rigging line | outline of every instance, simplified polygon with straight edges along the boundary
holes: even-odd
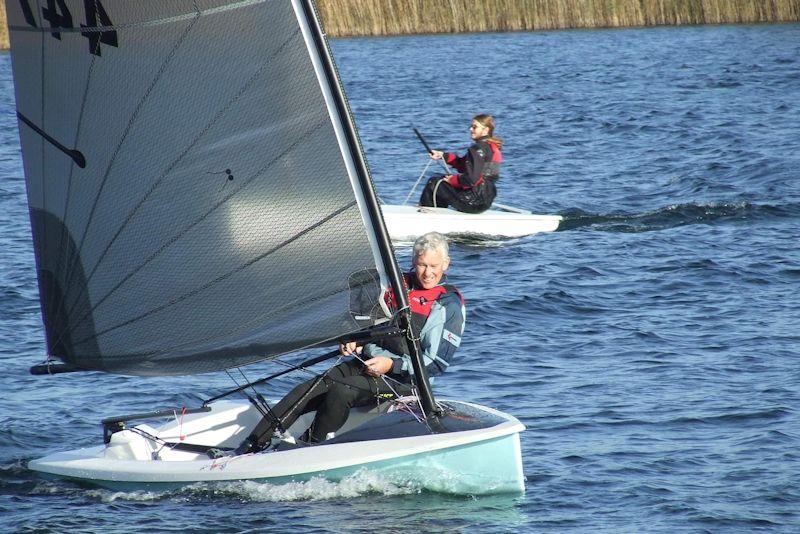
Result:
[[[387,386],[398,399],[400,396],[394,388],[389,384],[389,380],[396,382],[398,384],[402,383],[390,377],[386,377],[386,373],[379,375]],[[367,368],[366,361],[363,359],[359,353],[354,353],[353,357],[363,364]],[[376,379],[376,390],[377,388],[377,377],[372,377]],[[371,374],[367,376],[372,376]]]
[[[183,444],[179,442],[175,443],[169,442],[165,439],[153,434],[149,433],[137,426],[123,429],[135,433],[150,441],[155,445],[160,443],[160,447],[153,454],[158,455],[166,448],[172,450],[176,449],[181,450],[198,453],[199,451],[195,449],[207,448],[203,445]],[[165,422],[159,431],[163,431],[163,430],[169,422]]]
[[[283,432],[285,430],[277,415],[273,410],[269,403],[256,389],[254,384],[247,378],[241,367],[237,367],[237,369],[245,381],[246,387],[240,392],[245,395],[254,407],[259,411],[263,418],[268,418],[277,423]],[[246,392],[247,385],[253,391],[253,397],[250,397]],[[234,380],[234,382],[238,388],[239,384]]]
[[[109,332],[127,325],[164,310],[185,300],[217,284],[246,269],[257,262],[281,249],[334,218],[347,210],[357,204],[356,199],[333,211],[318,222],[304,229],[288,239],[269,250],[248,261],[236,268],[178,297],[174,298],[170,301],[130,319],[109,327],[83,339],[74,344],[77,345],[98,337]]]
[[[68,269],[65,286],[69,287],[71,283],[85,240],[91,225],[101,196],[117,157],[141,111],[156,86],[161,79],[182,45],[199,19],[199,14],[191,21],[174,45],[160,67],[144,94],[140,99],[129,119],[128,123],[110,157],[91,207],[79,244],[76,250],[76,259]]]
[[[446,181],[446,177],[443,177],[437,181],[434,187],[432,195],[433,201],[433,206],[434,208],[438,207],[437,204],[437,197],[439,186],[440,186],[442,182]]]
[[[260,413],[262,417],[268,417],[267,411],[270,410],[268,405],[266,410],[262,407],[259,401],[255,398],[249,395],[246,391],[246,387],[249,383],[249,381],[239,366],[237,369],[245,380],[246,383],[244,387],[241,386],[231,373],[229,369],[226,369],[225,372],[234,383],[239,391],[256,409]],[[204,401],[203,406],[207,406],[208,401]],[[258,395],[254,387],[252,389],[256,395]]]
[[[298,364],[289,366],[287,370],[274,373],[233,389],[225,391],[212,397],[203,400],[202,407],[207,407],[212,403],[248,388],[263,384],[296,370],[314,365],[340,355],[338,350],[334,350],[320,355],[314,358],[308,359]],[[286,363],[281,361],[282,364],[287,365]]]
[[[429,160],[431,159],[427,157],[428,161],[424,168],[422,172],[409,192],[407,196],[404,201],[404,204],[408,203],[409,200],[416,189],[421,180],[425,175],[433,160]]]
[[[296,368],[287,362],[277,359],[273,361],[291,369],[309,374],[318,379],[301,397],[297,402],[290,407],[288,412],[283,417],[283,419],[290,415],[311,392],[321,380],[327,380],[334,383],[344,385],[350,388],[369,393],[375,393],[371,389],[358,386],[339,380],[328,375],[332,369],[341,363],[343,356],[339,354],[339,357],[333,365],[320,374],[305,367]],[[267,409],[271,417],[271,420],[277,422],[279,426],[283,427],[283,421],[277,415],[271,407],[267,403]],[[253,390],[258,395],[254,385],[247,381],[247,377],[244,378],[248,383],[244,386],[251,386]],[[387,383],[387,384],[397,398],[400,398],[396,391]],[[401,384],[402,383],[387,376],[384,380],[388,379]],[[269,417],[262,411],[260,410],[263,417]],[[233,382],[240,387],[234,378]],[[230,376],[229,372],[225,372]],[[362,363],[364,361],[359,359]]]
[[[332,382],[348,386],[354,389],[372,393],[372,389],[357,386],[328,376],[327,379]],[[391,381],[398,385],[406,385],[402,382],[385,374],[381,376],[386,384],[395,395],[399,398],[400,396],[392,386],[387,382]],[[316,377],[319,373],[312,371],[304,366],[296,369],[297,370]],[[326,376],[329,371],[343,360],[343,356],[339,356],[336,362],[322,374]],[[278,363],[292,369],[293,366],[287,362],[284,362],[278,359],[277,359],[271,361]],[[354,355],[352,356],[363,364],[366,362],[358,355]]]
[[[239,393],[241,393],[253,404],[254,399],[247,393],[243,387],[241,387],[239,383],[231,373],[229,369],[226,369],[225,372],[231,380],[235,384],[237,389],[239,389]],[[249,381],[242,371],[240,367],[235,368],[240,372],[245,381],[245,387],[248,385]],[[264,415],[263,411],[257,406],[257,409]],[[208,402],[204,402],[204,407]],[[252,388],[254,391],[255,393],[255,388]]]
[[[237,381],[232,375],[229,369],[226,369],[225,372],[231,380],[231,382],[232,380],[238,389],[240,386]]]
[[[256,390],[254,385],[252,385],[250,381],[246,376],[244,372],[241,367],[237,367],[236,369],[241,375],[245,382],[245,386],[249,386],[253,393],[256,397],[256,401],[259,394]],[[240,387],[239,383],[232,377],[230,373],[226,371],[226,372],[232,379],[237,388]],[[246,393],[246,389],[242,389],[241,393],[243,393],[248,399],[252,400],[252,397]]]
[[[246,376],[244,372],[241,367],[237,367],[236,369],[241,375],[245,382],[245,384],[249,384],[251,382],[250,381]],[[233,380],[236,386],[240,388],[239,383],[235,380]],[[251,386],[252,391],[257,394],[255,390],[254,386]],[[229,372],[228,374],[233,379]]]
[[[247,393],[246,390],[247,385],[249,385],[249,381],[239,366],[237,369],[245,380],[245,386],[241,386],[231,373],[229,369],[226,369],[225,372],[234,383],[239,391],[257,410],[263,417],[267,417],[267,412],[260,404],[258,400]],[[207,406],[208,401],[204,401],[203,406]],[[256,395],[258,395],[254,387],[252,389]]]
[[[407,386],[413,386],[413,384],[407,384],[388,375],[388,373],[385,373],[380,376],[386,384],[395,395],[398,399],[400,396],[397,392],[391,385],[389,382],[393,382],[397,387],[402,385]],[[363,362],[361,363],[365,363],[364,360],[358,359]]]
[[[342,362],[344,356],[340,355],[335,363],[328,368],[322,374],[311,370],[306,367],[300,367],[293,370],[302,372],[313,377],[320,376],[325,377],[332,368]],[[366,392],[372,392],[370,389],[353,385],[331,377],[327,375],[327,380],[350,387],[354,389]],[[270,362],[278,363],[288,368],[292,369],[294,366],[289,363],[276,358]],[[390,377],[386,378],[401,385],[403,383]],[[361,360],[363,364],[363,360]]]
[[[274,54],[263,63],[241,87],[237,93],[221,108],[152,185],[132,209],[103,250],[86,278],[67,315],[68,318],[78,305],[89,283],[111,248],[127,226],[147,200],[164,181],[172,170],[180,163],[195,146],[244,94],[255,82],[271,62],[282,54],[284,49],[300,31],[298,30],[283,43]],[[220,206],[226,202],[296,147],[306,137],[324,124],[318,122],[284,151],[269,162],[248,180],[235,189],[198,219],[165,243],[133,271],[129,273],[85,313],[75,324],[75,328],[108,297],[118,289],[136,273],[170,246],[176,242],[192,228],[201,222]],[[65,332],[59,334],[59,339],[73,330],[68,328]]]
[[[275,425],[275,429],[270,425],[262,432],[256,435],[256,439],[260,442],[264,436],[271,432],[273,436],[277,430],[283,433],[288,430],[284,424],[284,420],[290,417],[296,409],[300,408],[301,403],[313,392],[316,390],[318,385],[325,380],[326,376],[330,369],[329,369],[324,373],[316,376],[313,383],[294,404],[288,407],[283,417],[277,416],[271,409],[270,412],[275,418],[270,420]],[[255,433],[255,428],[252,432]]]

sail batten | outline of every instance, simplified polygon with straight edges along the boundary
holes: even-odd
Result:
[[[343,111],[330,104],[330,80],[318,75],[316,52],[307,37],[308,27],[292,0],[186,1],[66,0],[56,5],[62,18],[27,17],[18,1],[7,1],[18,112],[39,129],[19,123],[48,353],[81,369],[144,375],[190,374],[225,369],[328,342],[388,320],[388,312],[381,296],[389,283],[374,224],[375,213],[365,207],[364,185],[340,131]],[[62,149],[79,151],[86,160],[83,168]]]

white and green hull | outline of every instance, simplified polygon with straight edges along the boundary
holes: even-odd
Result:
[[[211,459],[200,453],[171,450],[130,431],[115,433],[108,445],[58,453],[29,462],[29,468],[47,475],[71,479],[115,489],[165,489],[201,482],[217,482],[246,480],[276,484],[303,481],[316,477],[339,481],[362,470],[376,472],[384,479],[401,484],[410,484],[433,491],[458,494],[488,494],[524,491],[519,433],[525,428],[517,419],[488,408],[466,403],[448,401],[448,405],[469,408],[471,417],[477,412],[487,414],[496,424],[482,428],[382,439],[378,435],[366,440],[338,442],[334,440],[318,445]],[[170,443],[182,432],[194,444],[227,435],[220,445],[229,446],[238,442],[256,420],[250,405],[226,401],[217,404],[210,413],[187,416],[179,429],[176,421],[156,432]],[[358,430],[359,421],[376,421],[381,415],[351,414],[351,428],[345,427],[339,437],[346,439],[348,430]],[[153,434],[154,428],[146,427],[147,433]],[[226,417],[230,420],[228,425],[221,424]]]

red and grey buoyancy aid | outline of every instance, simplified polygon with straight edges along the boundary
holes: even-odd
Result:
[[[446,295],[456,295],[463,305],[463,298],[455,286],[448,284],[441,284],[429,289],[415,287],[415,277],[410,273],[404,273],[404,282],[409,289],[409,303],[411,311],[411,320],[414,331],[419,334],[427,321],[435,303]],[[393,337],[377,341],[378,345],[387,350],[399,355],[408,355],[409,351],[407,347],[405,338]],[[394,294],[390,290],[386,295],[386,301],[390,309],[397,310]]]
[[[458,170],[461,174],[455,175],[450,181],[451,185],[457,186],[463,189],[468,189],[482,185],[487,180],[494,182],[500,178],[500,170],[503,159],[499,145],[485,139],[480,139],[473,144],[465,155],[460,157],[453,153],[445,153],[445,161]]]

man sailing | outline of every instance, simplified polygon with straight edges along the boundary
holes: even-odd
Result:
[[[351,358],[333,367],[326,372],[298,385],[271,409],[271,413],[261,421],[250,435],[233,453],[238,454],[260,451],[270,444],[275,436],[280,437],[280,431],[288,429],[303,414],[316,410],[313,423],[300,439],[310,443],[320,442],[332,437],[347,421],[351,407],[376,404],[382,400],[411,393],[413,370],[404,338],[390,338],[361,346],[354,343],[340,344],[340,353]],[[414,330],[419,336],[423,359],[428,374],[432,377],[445,371],[451,363],[454,353],[460,344],[465,322],[465,310],[463,298],[454,286],[444,283],[445,273],[450,264],[449,249],[446,238],[439,233],[431,232],[420,237],[414,244],[412,258],[412,270],[405,275]],[[212,458],[226,454],[213,448],[209,453]],[[386,297],[391,307],[395,299],[391,294]]]

